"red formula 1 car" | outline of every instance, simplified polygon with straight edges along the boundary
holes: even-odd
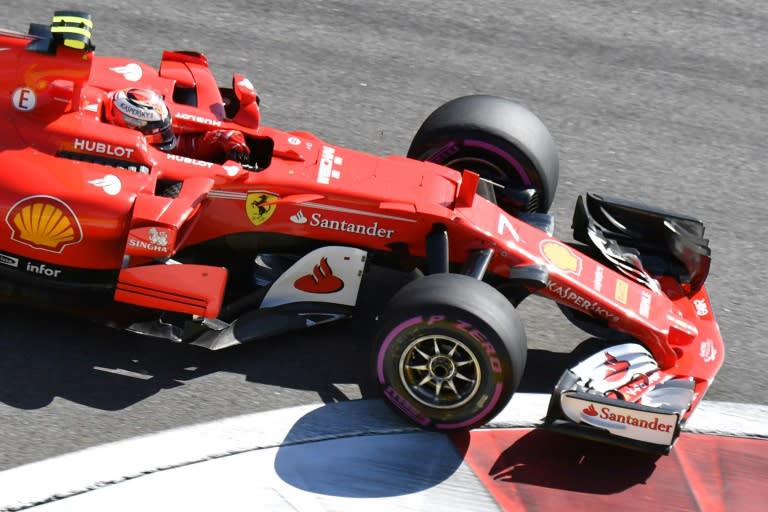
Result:
[[[29,34],[0,32],[0,181],[0,289],[7,300],[72,308],[131,331],[215,349],[348,317],[355,307],[362,276],[371,263],[425,274],[404,286],[381,312],[376,338],[375,371],[387,399],[403,414],[423,427],[446,430],[472,428],[491,420],[508,402],[520,382],[526,362],[526,338],[515,306],[532,292],[555,300],[578,326],[607,338],[606,348],[566,372],[555,386],[545,423],[552,428],[636,448],[667,452],[723,363],[723,345],[704,285],[711,259],[702,223],[690,217],[594,194],[579,199],[573,221],[575,243],[555,239],[549,213],[558,180],[558,157],[551,135],[536,116],[516,103],[494,96],[469,96],[449,101],[429,116],[414,137],[408,156],[379,157],[332,145],[307,132],[287,132],[261,126],[258,98],[250,82],[236,73],[230,87],[218,87],[202,53],[165,51],[158,69],[132,59],[96,56],[91,40],[92,19],[86,13],[57,11],[51,24],[31,24]],[[229,127],[244,132],[251,160],[215,162],[164,152],[150,144],[140,132],[104,122],[105,98],[112,91],[136,85],[164,96],[179,134]]]

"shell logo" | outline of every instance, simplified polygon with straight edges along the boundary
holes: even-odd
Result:
[[[563,271],[572,273],[578,276],[581,272],[582,268],[582,262],[581,258],[577,256],[571,248],[560,242],[553,240],[545,240],[540,243],[540,251],[547,261]]]
[[[37,249],[60,253],[66,246],[78,243],[82,240],[82,229],[76,216],[68,205],[55,197],[39,195],[25,198],[16,203],[9,211],[6,217],[6,222],[11,230],[11,239]]]

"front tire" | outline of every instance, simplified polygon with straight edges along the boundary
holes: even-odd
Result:
[[[456,274],[435,274],[414,281],[403,287],[391,300],[380,320],[376,340],[376,373],[385,397],[396,411],[423,427],[439,430],[457,430],[470,429],[490,421],[508,402],[517,388],[525,367],[527,346],[524,329],[515,309],[504,296],[488,284],[467,276]]]
[[[512,214],[522,211],[547,213],[553,201],[559,177],[559,162],[556,146],[551,135],[541,120],[526,108],[506,98],[486,95],[470,95],[451,100],[438,108],[425,120],[412,140],[407,156],[414,159],[433,162],[459,170],[467,169],[477,173],[482,177],[503,186],[506,191],[496,192],[496,202],[506,211]],[[517,191],[533,190],[536,194],[525,204],[521,204],[519,198],[514,197]]]

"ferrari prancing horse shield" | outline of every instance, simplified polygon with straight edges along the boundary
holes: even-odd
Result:
[[[246,213],[251,223],[257,226],[266,222],[272,215],[276,209],[276,201],[280,197],[270,192],[262,191],[254,191],[248,193],[246,199]]]

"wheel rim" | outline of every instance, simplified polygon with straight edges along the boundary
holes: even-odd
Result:
[[[470,170],[476,173],[481,177],[511,190],[519,188],[533,188],[536,192],[534,199],[527,207],[527,211],[539,211],[541,198],[544,194],[543,185],[538,177],[527,172],[524,163],[518,158],[493,144],[477,140],[463,140],[460,145],[455,142],[449,143],[427,157],[426,161],[434,162],[460,171]],[[495,192],[495,202],[507,212],[516,212],[520,210],[520,205],[511,200],[503,193]]]
[[[399,372],[402,383],[410,395],[420,403],[429,407],[441,409],[451,409],[460,407],[470,401],[476,394],[480,386],[481,369],[479,361],[467,345],[454,338],[444,335],[431,335],[418,338],[410,343],[403,352],[399,362]]]
[[[467,169],[477,173],[482,177],[503,185],[511,181],[508,175],[500,166],[493,163],[486,159],[477,157],[462,157],[445,162],[443,165],[460,171]]]
[[[506,188],[512,188],[530,186],[532,182],[527,178],[524,180],[519,176],[523,174],[522,168],[514,167],[518,175],[510,174],[503,166],[482,157],[464,157],[453,159],[443,164],[448,167],[461,171],[468,170],[475,172],[481,177],[502,186]],[[494,202],[507,212],[512,212],[519,211],[519,208],[504,195],[494,191]],[[539,203],[538,196],[542,193],[539,187],[534,187],[536,191],[537,196],[529,207],[529,210],[536,211]]]
[[[532,182],[532,177],[525,169],[522,161],[518,158],[494,144],[480,140],[464,139],[460,141],[452,140],[426,157],[425,160],[433,162],[459,170],[468,169],[478,173],[483,177],[494,181],[505,186],[540,187]]]

